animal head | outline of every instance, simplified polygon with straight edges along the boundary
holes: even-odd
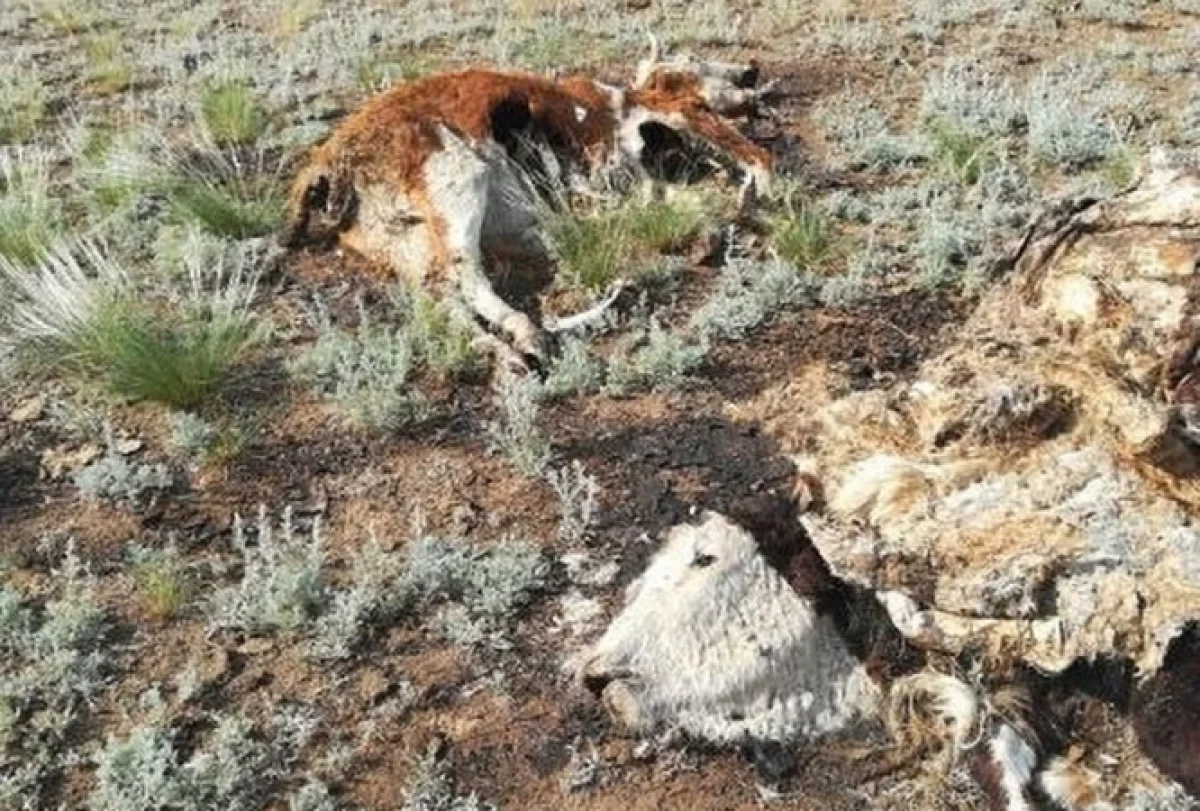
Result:
[[[323,159],[319,153],[296,177],[290,191],[286,209],[286,219],[280,235],[281,246],[292,248],[308,245],[327,245],[336,240],[338,233],[347,228],[353,220],[358,201],[349,172]]]
[[[650,34],[650,51],[647,57],[638,62],[633,87],[643,88],[666,77],[689,77],[708,106],[720,115],[733,117],[753,114],[761,98],[773,88],[773,82],[759,87],[761,70],[757,62],[737,63],[701,59],[689,54],[676,54],[666,58],[657,38]]]
[[[662,59],[657,42],[653,37],[650,56],[639,64],[636,79],[625,95],[618,143],[624,157],[632,159],[668,180],[690,179],[716,166],[742,178],[744,190],[765,191],[769,181],[773,160],[768,152],[745,138],[723,118],[750,110],[760,91],[754,88],[758,78],[758,66],[696,61],[690,58]]]
[[[701,59],[691,54],[676,54],[665,56],[657,38],[650,34],[650,53],[638,63],[633,88],[644,88],[665,77],[687,77],[695,84],[697,92],[714,112],[732,118],[755,115],[764,97],[775,89],[775,82],[758,85],[762,72],[755,59],[748,62],[730,62]]]

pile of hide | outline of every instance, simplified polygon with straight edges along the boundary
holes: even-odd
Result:
[[[1116,662],[1132,674],[1132,723],[1143,751],[1161,773],[1200,793],[1200,408],[1200,176],[1159,163],[1132,190],[1103,201],[1081,201],[1043,215],[1014,254],[1011,270],[947,344],[909,379],[886,388],[845,394],[819,374],[789,379],[734,412],[751,412],[784,447],[797,452],[802,533],[837,588],[870,600],[891,632],[925,657],[981,663],[998,674],[1025,673],[1066,683],[1080,666]],[[771,564],[749,532],[714,513],[697,524],[677,526],[645,573],[629,589],[623,610],[585,658],[580,674],[618,721],[638,732],[670,725],[710,741],[807,740],[880,715],[890,700],[935,685],[933,703],[960,744],[972,736],[987,754],[976,777],[996,784],[1000,807],[1023,808],[1034,787],[1065,807],[1098,809],[1126,790],[1086,769],[1070,771],[1026,723],[986,722],[987,695],[953,697],[958,681],[922,673],[888,681],[844,632],[854,623],[828,615],[812,589]],[[843,599],[842,613],[861,610]]]

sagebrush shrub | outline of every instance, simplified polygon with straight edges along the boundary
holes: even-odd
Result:
[[[521,378],[506,376],[501,379],[497,400],[498,417],[487,425],[491,447],[505,457],[522,473],[528,476],[537,477],[543,473],[551,457],[551,445],[538,426],[539,400],[541,393],[540,383],[532,376]]]

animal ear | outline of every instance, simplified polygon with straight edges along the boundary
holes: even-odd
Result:
[[[302,205],[310,211],[324,207],[328,200],[331,185],[328,175],[321,174],[313,181],[309,182],[304,191]]]
[[[308,241],[308,232],[312,211],[324,206],[328,198],[330,184],[327,174],[306,170],[299,175],[294,183],[288,205],[287,216],[279,237],[280,245],[290,248],[300,247]]]
[[[298,177],[293,190],[286,221],[280,235],[280,243],[286,247],[298,247],[327,240],[348,225],[354,214],[357,200],[350,178],[343,172],[332,172],[328,166],[316,165]]]
[[[648,31],[647,35],[650,45],[650,50],[647,57],[639,62],[637,68],[633,85],[635,89],[643,88],[660,61],[661,55],[660,45],[656,36]]]

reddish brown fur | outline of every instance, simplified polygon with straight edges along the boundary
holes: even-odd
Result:
[[[390,266],[414,283],[448,293],[447,282],[466,292],[466,306],[488,326],[505,334],[527,359],[545,360],[547,334],[532,319],[533,312],[517,309],[496,292],[483,265],[483,241],[487,227],[513,228],[526,233],[533,227],[527,214],[488,204],[503,191],[496,178],[513,175],[500,156],[506,152],[514,159],[515,172],[536,181],[544,149],[553,153],[553,181],[566,180],[558,172],[595,179],[602,169],[617,170],[644,157],[639,129],[647,116],[666,126],[690,131],[746,170],[744,193],[768,181],[770,156],[719,119],[706,102],[698,82],[681,74],[659,72],[647,87],[625,92],[578,77],[557,81],[528,74],[471,69],[402,84],[369,100],[312,153],[310,162],[293,183],[282,241],[287,247],[338,240],[346,247]],[[524,164],[522,136],[533,138],[532,165]],[[464,162],[444,175],[441,158]]]
[[[556,81],[534,75],[471,69],[460,72],[436,75],[399,85],[374,97],[338,127],[332,136],[312,153],[309,167],[297,177],[291,194],[289,232],[303,232],[308,223],[305,196],[313,182],[326,175],[336,187],[353,187],[361,183],[389,182],[410,193],[417,191],[415,201],[420,207],[423,169],[428,158],[443,145],[437,129],[441,126],[471,141],[491,137],[494,112],[508,102],[527,107],[532,121],[570,161],[583,166],[595,166],[607,156],[618,128],[609,97],[594,81],[579,76]],[[741,161],[770,169],[771,155],[750,142],[711,111],[704,102],[695,76],[658,70],[644,88],[629,91],[625,97],[625,110],[640,106],[657,113],[679,116],[699,134]],[[348,223],[330,224],[335,233],[344,230]]]
[[[399,181],[407,188],[417,185],[426,159],[441,146],[437,130],[439,124],[471,140],[490,136],[493,111],[506,101],[526,102],[535,122],[580,160],[606,143],[616,125],[605,96],[587,79],[570,79],[557,83],[531,74],[507,74],[472,68],[461,72],[431,76],[395,87],[370,99],[364,106],[341,125],[330,140],[317,150],[313,157],[315,163],[337,163],[364,174],[365,179]],[[577,107],[588,111],[581,123],[576,116]]]

